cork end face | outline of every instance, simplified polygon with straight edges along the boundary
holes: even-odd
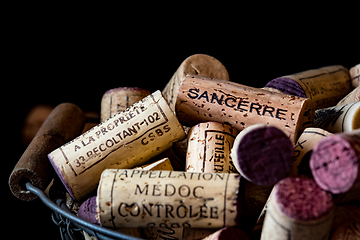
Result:
[[[132,91],[143,92],[145,94],[150,94],[152,93],[148,91],[148,90],[137,87],[120,87],[118,88],[110,89],[105,92],[104,95],[104,96],[110,94],[111,94],[122,91]]]
[[[92,196],[94,197],[91,197],[84,202],[83,202],[78,211],[78,214],[80,218],[91,223],[98,224],[100,224],[96,217],[97,213],[97,209],[96,196]]]
[[[338,135],[332,135],[321,140],[314,148],[310,160],[310,168],[316,182],[321,188],[334,194],[337,194],[347,192],[352,187],[358,176],[359,163],[357,154],[349,141]]]
[[[44,189],[43,183],[41,181],[34,172],[30,171],[27,169],[18,169],[14,171],[13,171],[9,179],[9,186],[11,191],[14,196],[23,201],[31,201],[37,198],[37,196],[29,191],[26,187],[26,183],[29,182],[33,185],[41,189]]]
[[[321,189],[316,183],[313,179],[303,176],[299,177],[289,177],[282,180],[276,185],[275,196],[275,200],[281,211],[287,216],[294,219],[306,221],[318,219],[323,216],[331,212],[334,207],[331,194]]]
[[[264,125],[259,125],[259,127],[255,127],[244,135],[243,135],[241,131],[234,143],[234,147],[232,151],[232,159],[237,167],[237,170],[246,178],[250,181],[258,185],[265,186],[269,186],[274,184],[287,175],[292,165],[294,153],[293,146],[290,140],[282,131],[275,127]]]
[[[229,80],[229,75],[225,67],[220,61],[213,57],[205,54],[195,54],[188,57],[188,58],[184,60],[180,67],[182,70],[183,76],[185,76],[189,74],[197,75],[226,80]]]
[[[275,79],[274,79],[269,82],[264,86],[267,88],[272,88],[277,89],[283,93],[285,94],[292,95],[300,97],[306,98],[306,94],[302,87],[295,81],[293,79],[285,77],[280,77]]]

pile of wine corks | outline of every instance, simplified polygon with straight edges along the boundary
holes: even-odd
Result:
[[[101,102],[101,123],[48,154],[48,158],[70,196],[75,200],[83,203],[78,212],[80,217],[93,223],[138,237],[152,239],[356,239],[360,237],[359,225],[360,221],[360,137],[359,64],[349,70],[339,65],[324,67],[273,79],[260,89],[240,84],[238,79],[230,82],[228,72],[222,63],[209,55],[197,54],[189,57],[183,61],[166,86],[158,86],[159,90],[152,93],[145,89],[124,86],[106,91]],[[343,207],[356,214],[348,214]]]

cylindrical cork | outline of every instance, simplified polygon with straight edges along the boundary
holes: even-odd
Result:
[[[360,101],[360,86],[358,86],[341,100],[338,102],[337,106],[346,104]]]
[[[352,192],[356,191],[353,187],[360,185],[359,170],[360,146],[360,129],[354,131],[337,134],[324,138],[317,143],[311,155],[310,162],[310,167],[314,178],[316,182],[321,188],[334,194],[344,193],[352,189]],[[356,194],[360,200],[360,190]]]
[[[188,74],[198,75],[213,78],[221,79],[225,80],[229,80],[229,75],[226,69],[222,63],[213,57],[203,54],[196,54],[192,55],[184,60],[165,87],[162,92],[171,109],[175,111],[176,100],[179,88],[185,76]]]
[[[186,172],[212,172],[237,173],[232,161],[230,154],[235,138],[238,133],[236,129],[232,128],[229,124],[214,122],[203,122],[205,123],[200,123],[191,128],[188,134],[188,146],[186,162]]]
[[[317,127],[322,128],[330,132],[335,133],[340,132],[351,131],[360,128],[360,102],[356,102],[343,105],[320,109],[315,111],[314,126]]]
[[[186,172],[219,173],[237,173],[237,172],[231,158],[230,153],[234,141],[238,131],[230,126],[230,124],[214,122],[203,122],[205,123],[200,123],[191,128],[188,134],[188,146],[186,162]],[[184,235],[188,235],[188,239],[194,239],[204,238],[203,233],[209,233],[205,236],[212,234],[200,228],[184,228]],[[213,232],[217,230],[214,228]]]
[[[184,125],[191,126],[203,121],[228,122],[233,127],[240,131],[249,126],[259,123],[270,124],[282,130],[290,139],[293,144],[303,129],[313,124],[314,112],[311,100],[304,98],[271,92],[261,89],[254,88],[227,81],[202,77],[187,75],[180,87],[176,105],[176,113],[179,119]]]
[[[352,90],[351,79],[348,70],[342,66],[337,65],[310,70],[274,79],[267,83],[265,87],[277,89],[286,94],[313,99],[315,109],[329,107],[334,105]]]
[[[75,199],[79,200],[95,190],[103,170],[109,168],[130,168],[144,163],[153,157],[171,147],[172,143],[184,138],[185,134],[181,125],[162,96],[160,91],[157,91],[123,111],[96,126],[72,141],[60,147],[49,154],[48,157],[54,168],[71,196]]]
[[[292,165],[294,153],[294,151],[292,143],[282,131],[275,127],[262,124],[257,124],[247,128],[239,133],[235,140],[231,153],[232,159],[235,166],[239,173],[248,180],[258,185],[265,186],[269,186],[274,184],[287,175]]]
[[[204,240],[227,240],[231,239],[238,240],[249,240],[248,236],[241,230],[237,227],[226,227],[219,230],[203,239]]]
[[[164,158],[159,160],[158,160],[152,163],[140,166],[141,167],[133,168],[135,169],[139,169],[148,171],[157,170],[165,170],[172,171],[174,170],[169,159],[170,158]]]
[[[241,214],[240,199],[238,199],[240,182],[240,175],[236,174],[214,173],[193,173],[170,171],[150,171],[119,169],[107,169],[102,173],[97,195],[97,204],[99,208],[99,219],[102,226],[113,228],[126,227],[158,227],[177,228],[182,227],[213,228],[217,228],[236,225]]]
[[[351,78],[353,87],[355,88],[360,86],[360,64],[355,65],[357,66],[352,67],[349,71]]]
[[[311,175],[309,165],[310,156],[313,149],[318,142],[326,136],[333,135],[327,131],[320,128],[306,128],[300,136],[294,148],[294,159],[292,167],[289,172],[289,176],[296,176],[304,174]]]
[[[305,177],[288,177],[277,183],[275,187],[274,193],[269,202],[261,235],[261,240],[273,239],[286,240],[290,239],[303,240],[311,239],[316,240],[328,239],[330,234],[330,230],[334,214],[334,206],[331,194],[324,191],[318,186],[313,179]]]
[[[101,111],[100,122],[104,121],[107,119],[128,108],[145,97],[151,94],[151,92],[147,90],[141,88],[135,87],[121,87],[119,88],[111,89],[105,92],[102,98],[101,103]]]
[[[43,190],[46,188],[53,176],[53,172],[47,158],[47,154],[58,147],[74,138],[80,134],[85,122],[85,117],[81,109],[76,105],[69,103],[64,103],[59,105],[53,110],[30,143],[11,173],[9,180],[9,185],[11,190],[14,195],[21,200],[28,201],[35,199],[37,197],[25,188],[25,183],[29,181],[35,186]]]

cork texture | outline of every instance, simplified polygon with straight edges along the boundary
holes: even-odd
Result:
[[[246,86],[240,84],[222,80],[188,75],[181,84],[177,98],[176,107],[176,113],[180,122],[188,126],[192,126],[200,122],[212,121],[219,122],[227,122],[233,127],[240,131],[249,126],[259,123],[270,124],[282,130],[294,144],[299,133],[305,128],[313,124],[314,111],[311,100],[294,96],[286,95]]]

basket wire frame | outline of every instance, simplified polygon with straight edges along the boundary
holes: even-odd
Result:
[[[62,239],[71,240],[84,239],[83,235],[79,233],[83,230],[92,236],[96,237],[96,239],[101,240],[119,239],[128,240],[137,240],[141,239],[131,236],[109,229],[100,226],[86,221],[78,217],[69,210],[66,206],[64,199],[55,199],[56,204],[50,199],[46,196],[44,192],[38,188],[34,186],[29,182],[27,182],[26,185],[27,190],[34,194],[38,196],[43,203],[48,207],[54,211],[51,216],[54,223],[59,227],[60,231],[60,235]]]

